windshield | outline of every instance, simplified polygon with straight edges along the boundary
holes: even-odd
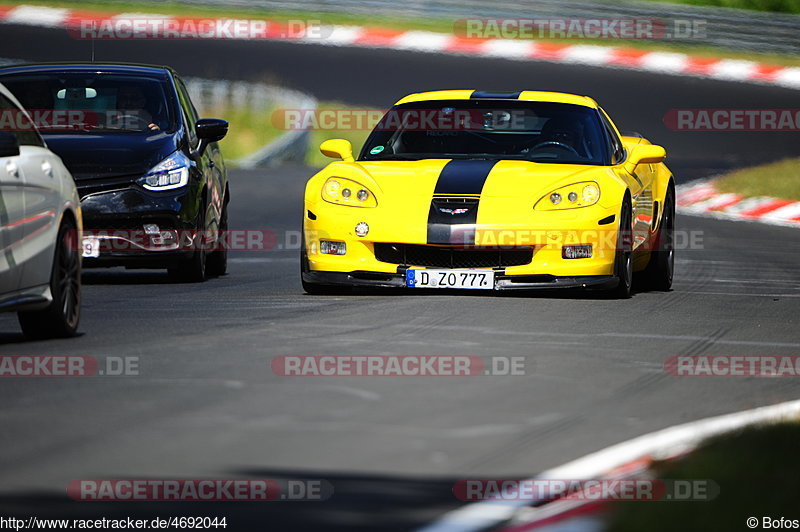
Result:
[[[425,158],[479,159],[514,159],[545,163],[609,165],[609,149],[596,110],[583,106],[559,103],[506,100],[448,100],[409,103],[394,107],[381,120],[368,138],[360,155],[360,160],[417,160]]]
[[[37,126],[44,135],[50,132],[68,133],[105,132],[136,133],[175,130],[176,125],[166,80],[130,75],[56,72],[52,73],[11,74],[0,79],[29,112]]]

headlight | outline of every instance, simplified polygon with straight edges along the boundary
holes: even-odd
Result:
[[[600,190],[597,182],[580,182],[554,190],[538,200],[534,207],[535,210],[557,210],[583,207],[594,205],[599,200],[600,194]]]
[[[192,163],[183,153],[178,151],[169,156],[154,167],[141,178],[138,181],[145,189],[155,191],[164,191],[179,188],[184,186],[188,183],[189,173],[189,168]]]
[[[358,207],[377,207],[377,201],[373,193],[366,187],[352,180],[339,177],[331,177],[325,183],[322,190],[322,198],[326,201],[335,204]]]

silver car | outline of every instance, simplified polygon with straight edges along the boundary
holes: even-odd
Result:
[[[0,311],[17,311],[22,331],[31,338],[65,337],[75,335],[79,323],[81,299],[81,241],[82,222],[79,198],[73,178],[60,159],[47,148],[31,118],[9,91],[0,83]]]

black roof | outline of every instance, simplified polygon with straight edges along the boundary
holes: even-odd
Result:
[[[87,72],[148,75],[148,76],[167,77],[168,73],[175,74],[174,70],[166,66],[130,63],[80,62],[53,62],[49,63],[15,64],[0,67],[0,75],[15,73],[80,72]]]

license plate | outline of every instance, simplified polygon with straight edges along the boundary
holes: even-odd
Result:
[[[86,258],[95,258],[99,257],[100,251],[100,240],[96,237],[84,237],[82,241],[82,256]]]
[[[470,289],[488,289],[490,290],[494,288],[494,271],[488,270],[445,270],[423,269],[410,269],[406,271],[406,286],[416,288],[447,288]]]

